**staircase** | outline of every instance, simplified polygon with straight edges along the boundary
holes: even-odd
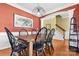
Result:
[[[61,34],[56,28],[55,31],[54,39],[63,40],[65,40],[63,38],[63,34]]]
[[[65,32],[66,30],[61,27],[63,26],[59,26],[57,23],[56,25],[56,32],[57,34],[55,35],[60,35],[57,37],[62,37],[59,39],[64,40],[65,38]]]

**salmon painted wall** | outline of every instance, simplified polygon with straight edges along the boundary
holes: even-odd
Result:
[[[77,7],[76,5],[76,8],[74,12],[74,16],[78,19],[78,27],[79,25],[79,3]]]
[[[21,30],[23,28],[18,28],[14,27],[14,22],[13,24],[14,20],[14,14],[18,14],[23,16],[28,17],[32,19],[33,19],[33,28],[35,29],[40,28],[40,18],[37,17],[32,15],[33,14],[28,13],[24,11],[14,7],[4,3],[0,3],[0,32],[4,32],[4,30],[5,32],[4,27],[7,27],[11,30],[9,31],[15,32]],[[33,29],[31,28],[24,28],[27,29],[29,31]]]

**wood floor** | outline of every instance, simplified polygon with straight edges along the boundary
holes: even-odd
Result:
[[[79,56],[79,53],[72,51],[71,52],[68,48],[68,43],[67,45],[68,41],[66,39],[65,41],[59,40],[54,40],[53,42],[54,48],[54,52],[51,56]],[[11,49],[9,47],[8,49],[0,50],[0,56],[9,56],[11,51]],[[50,56],[47,52],[46,54],[48,56]]]

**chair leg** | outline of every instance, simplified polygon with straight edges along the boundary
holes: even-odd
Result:
[[[17,56],[18,55],[16,51],[15,53],[14,50],[11,54],[11,56]]]
[[[48,46],[48,50],[50,55],[51,55],[51,48],[52,47]]]
[[[55,53],[54,52],[54,48],[52,44],[51,45],[51,54]]]
[[[38,56],[38,51],[36,51],[36,56]]]
[[[44,56],[46,56],[45,49],[43,51]]]
[[[27,54],[27,53],[26,49],[23,50],[25,57]]]
[[[24,55],[24,51],[22,49],[21,53],[23,57]]]
[[[38,51],[38,56],[43,56],[44,52],[43,49],[42,51]]]
[[[54,51],[54,49],[52,45],[50,46],[48,46],[49,54],[52,55]]]
[[[11,57],[13,53],[13,50],[10,55]]]
[[[25,51],[23,49],[21,52],[21,56],[25,56]]]
[[[19,56],[21,56],[21,52],[18,52]]]
[[[45,52],[45,50],[41,50],[43,51],[36,51],[36,56],[42,56],[42,54],[46,55]]]
[[[43,51],[36,51],[36,56],[41,56]]]
[[[51,45],[53,51],[54,53],[54,47]]]

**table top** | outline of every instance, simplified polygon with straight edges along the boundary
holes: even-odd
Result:
[[[34,34],[30,35],[24,36],[15,36],[18,38],[28,42],[35,41],[36,35]]]

